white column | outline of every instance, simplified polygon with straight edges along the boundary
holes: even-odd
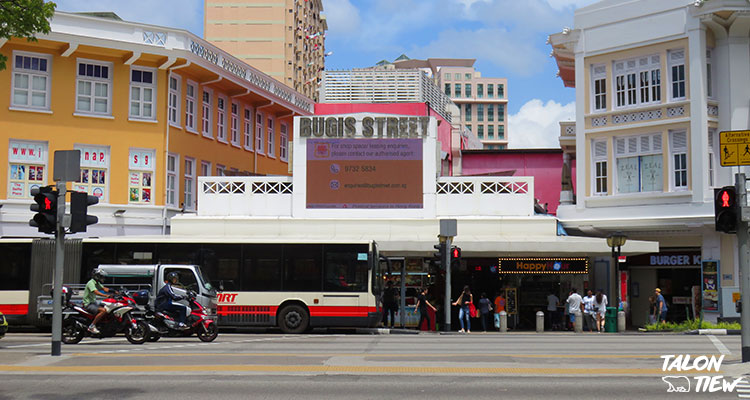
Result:
[[[707,134],[708,130],[707,117],[707,98],[706,47],[706,41],[705,28],[697,18],[691,18],[688,22],[688,45],[689,91],[690,129],[689,133],[690,141],[690,170],[693,198],[693,202],[699,203],[712,200],[707,191],[708,185],[708,145]],[[670,158],[669,167],[670,174],[675,162]]]
[[[584,32],[580,31],[579,39],[575,49],[576,114],[576,146],[577,164],[575,180],[577,189],[576,198],[576,209],[581,210],[585,209],[584,199],[586,195],[586,171],[590,169],[591,162],[589,154],[586,150],[585,135],[585,120],[586,106],[585,85],[584,40]]]
[[[727,112],[728,116],[722,116],[722,122],[728,120],[729,126],[721,125],[719,130],[747,130],[750,126],[750,15],[741,15],[735,19],[728,31],[727,44],[729,73],[727,77],[729,81],[729,93],[721,98],[729,100],[720,104],[720,113]],[[742,167],[743,173],[749,172],[747,167]],[[737,170],[733,168],[733,172]],[[733,182],[733,178],[729,183]]]

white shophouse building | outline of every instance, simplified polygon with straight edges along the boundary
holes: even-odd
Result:
[[[603,236],[621,230],[631,239],[659,241],[660,253],[627,259],[628,291],[634,326],[646,323],[649,296],[660,286],[671,308],[669,318],[684,319],[685,307],[681,305],[703,289],[705,318],[736,316],[731,295],[739,291],[736,236],[716,232],[714,228],[713,188],[734,184],[735,168],[721,167],[718,159],[719,131],[746,130],[749,125],[748,98],[750,91],[750,3],[738,0],[639,0],[626,2],[607,0],[576,10],[574,26],[549,37],[565,85],[576,88],[576,127],[564,126],[561,141],[570,158],[577,158],[576,183],[577,193],[563,193],[562,198],[569,200],[558,207],[558,216],[567,230],[595,236]],[[701,266],[713,261],[720,266],[716,275],[706,274],[701,280]]]
[[[293,144],[293,177],[199,177],[198,214],[178,216],[172,219],[172,236],[280,238],[305,238],[313,240],[376,240],[383,255],[404,263],[416,274],[430,275],[429,262],[438,241],[439,219],[457,219],[458,233],[453,242],[463,250],[463,261],[453,278],[453,286],[465,284],[475,285],[486,284],[496,288],[518,286],[520,307],[523,312],[525,294],[539,296],[537,292],[524,291],[524,282],[532,280],[529,275],[504,276],[497,273],[498,257],[554,259],[580,257],[589,260],[609,254],[610,250],[604,239],[558,235],[558,220],[551,216],[534,214],[533,177],[438,177],[439,149],[436,118],[358,113],[318,117],[295,117]],[[582,288],[598,273],[590,262],[588,272],[572,274],[556,274],[553,270],[533,282],[545,281],[558,290],[573,287]],[[657,243],[632,240],[623,247],[623,254],[639,254],[658,251]],[[431,283],[423,279],[414,285],[426,285]]]

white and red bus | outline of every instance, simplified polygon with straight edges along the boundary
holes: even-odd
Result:
[[[299,333],[313,327],[372,327],[380,322],[382,314],[376,300],[382,281],[377,244],[373,241],[330,241],[285,239],[178,237],[171,236],[145,237],[124,237],[74,239],[66,241],[65,283],[86,283],[92,269],[102,264],[192,264],[200,266],[204,279],[219,289],[217,313],[221,327],[276,326],[286,333]],[[43,239],[0,239],[0,309],[12,323],[42,325],[46,322],[37,316],[36,299],[43,294],[43,285],[51,283],[54,260],[54,241]],[[113,284],[131,283],[124,280]]]

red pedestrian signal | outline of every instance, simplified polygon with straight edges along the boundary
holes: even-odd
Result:
[[[54,234],[57,230],[57,204],[58,192],[54,186],[43,186],[45,187],[32,188],[31,193],[34,199],[35,203],[30,206],[30,210],[36,212],[32,219],[28,222],[31,227],[37,227],[39,232]]]
[[[719,189],[714,189],[715,226],[716,231],[727,233],[736,233],[738,213],[736,188],[733,186],[726,186]]]

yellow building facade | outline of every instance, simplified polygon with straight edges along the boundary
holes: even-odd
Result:
[[[0,134],[9,151],[0,152],[0,162],[7,166],[7,173],[0,175],[0,234],[4,236],[33,236],[37,231],[28,225],[31,188],[51,184],[55,150],[81,150],[81,178],[70,184],[67,189],[85,191],[100,198],[100,203],[89,211],[99,216],[100,223],[89,228],[89,233],[96,235],[166,233],[169,229],[169,218],[176,213],[197,210],[197,176],[224,175],[285,175],[289,173],[290,149],[293,115],[311,115],[314,106],[311,100],[189,32],[168,28],[120,21],[114,14],[111,18],[57,12],[51,22],[52,31],[35,42],[15,38],[0,43],[0,52],[8,57],[7,69],[0,71],[0,87],[6,88],[6,95],[0,95]]]

